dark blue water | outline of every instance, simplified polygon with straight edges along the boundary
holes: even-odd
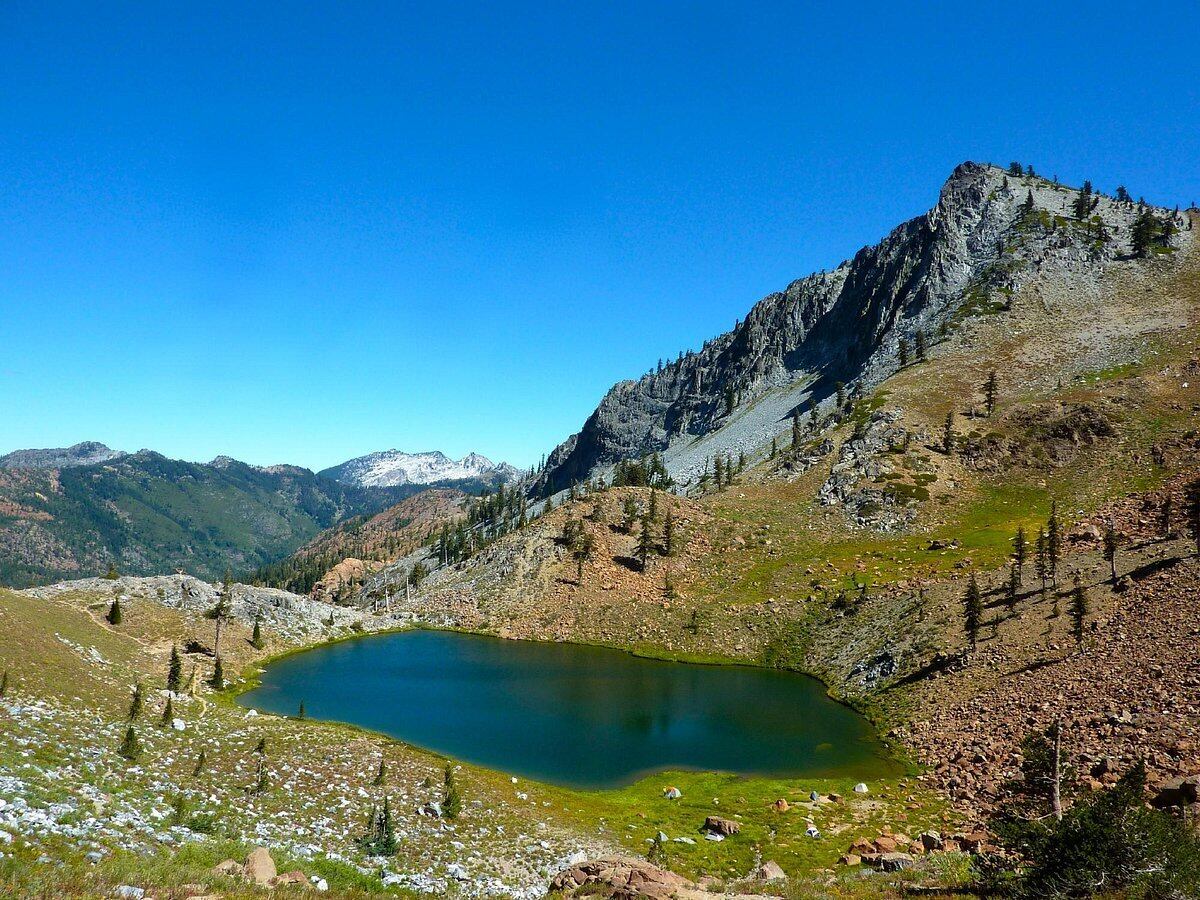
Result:
[[[642,659],[617,650],[578,645],[517,641],[447,632],[413,631],[340,642],[287,657],[267,667],[260,686],[239,698],[244,705],[275,713],[295,715],[302,700],[308,716],[362,726],[454,758],[546,782],[579,787],[613,787],[658,770],[681,769],[776,775],[874,776],[897,769],[884,755],[869,724],[859,714],[829,699],[819,681],[797,674],[749,667],[697,665]]]

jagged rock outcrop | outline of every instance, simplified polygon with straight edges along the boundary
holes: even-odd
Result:
[[[715,449],[756,449],[784,427],[788,415],[800,402],[821,402],[831,394],[837,381],[869,388],[896,370],[901,340],[913,345],[918,331],[932,339],[943,324],[974,313],[1000,311],[1022,280],[1048,265],[1096,276],[1104,264],[1129,253],[1131,228],[1141,209],[1096,194],[1089,216],[1102,218],[1103,226],[1075,219],[1072,205],[1080,192],[1034,176],[1014,176],[997,167],[966,162],[955,169],[931,211],[899,226],[875,246],[866,247],[834,270],[810,275],[761,300],[733,330],[634,381],[621,381],[611,389],[579,431],[554,450],[533,486],[536,493],[552,493],[591,476],[619,460],[672,449],[722,429],[745,430]],[[738,414],[749,402],[784,388],[792,388],[785,404],[758,404],[768,419],[753,426]],[[668,452],[667,463],[675,475],[693,476],[700,461],[694,456],[673,460]],[[1175,241],[1190,240],[1190,232],[1180,230]],[[1097,238],[1101,226],[1109,240]],[[1155,209],[1164,218],[1175,214]]]

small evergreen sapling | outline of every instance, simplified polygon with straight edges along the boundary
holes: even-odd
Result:
[[[167,700],[162,713],[161,724],[164,727],[169,727],[171,724],[174,717],[173,703],[172,702],[171,695],[168,694]]]
[[[1013,541],[1013,560],[1017,584],[1019,588],[1023,583],[1023,573],[1029,550],[1029,545],[1024,527],[1019,525]]]
[[[1035,543],[1035,574],[1040,579],[1042,600],[1046,599],[1047,589],[1047,583],[1049,578],[1048,541],[1046,530],[1041,528]]]
[[[1110,519],[1103,535],[1103,550],[1104,556],[1110,567],[1110,575],[1112,584],[1115,587],[1117,583],[1117,563],[1118,537],[1114,525]]]
[[[261,617],[256,617],[254,621],[252,635],[250,643],[256,650],[261,650],[265,647],[265,642],[262,635],[261,626]]]
[[[175,693],[179,692],[182,682],[182,663],[177,646],[173,645],[170,657],[166,686],[168,691]]]
[[[131,723],[127,728],[125,735],[119,750],[120,755],[127,760],[132,761],[136,760],[143,751],[134,727]]]
[[[462,801],[452,763],[447,760],[444,770],[444,790],[442,806],[442,813],[445,818],[452,820],[457,818],[461,812],[462,806]]]
[[[8,690],[9,676],[7,668],[0,676],[0,697],[6,696]]]
[[[982,595],[975,575],[972,573],[964,599],[964,621],[965,631],[971,647],[975,647],[977,643],[979,630],[982,623],[983,610]]]
[[[192,773],[192,777],[198,777],[204,770],[206,766],[206,751],[202,748],[197,757]]]
[[[1020,587],[1020,578],[1017,564],[1014,562],[1010,568],[1006,591],[1006,604],[1010,613],[1015,612],[1017,606]]]
[[[144,694],[141,682],[137,682],[131,694],[131,701],[127,719],[131,722],[139,718],[144,706]]]
[[[998,378],[996,370],[992,370],[984,384],[983,389],[986,413],[987,417],[992,417],[995,411],[998,394]]]
[[[212,676],[210,680],[210,686],[217,691],[222,691],[225,687],[225,682],[223,674],[223,666],[221,657],[217,656],[215,660]]]
[[[386,782],[387,773],[385,760],[381,757],[375,778],[372,783],[375,786],[383,786]]]
[[[115,598],[109,608],[106,618],[109,624],[115,626],[120,625],[122,621],[122,610],[119,598]]]

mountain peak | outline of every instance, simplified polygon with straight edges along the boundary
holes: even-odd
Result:
[[[114,451],[103,443],[92,441],[85,441],[65,448],[25,449],[17,450],[0,457],[0,468],[33,468],[37,469],[62,468],[93,465],[118,459],[128,455],[121,451]]]
[[[367,454],[322,471],[320,475],[343,483],[366,487],[386,487],[410,484],[436,484],[473,480],[491,483],[508,482],[519,476],[519,471],[506,463],[497,463],[474,451],[456,462],[440,450],[411,453],[394,449]]]

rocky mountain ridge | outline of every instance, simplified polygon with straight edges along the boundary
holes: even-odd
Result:
[[[967,162],[955,168],[932,210],[897,227],[877,245],[866,247],[833,270],[810,275],[759,301],[735,328],[637,380],[618,382],[577,432],[552,451],[533,488],[540,494],[551,494],[605,470],[616,461],[660,452],[678,482],[695,479],[713,454],[739,451],[759,452],[786,429],[792,412],[814,403],[828,413],[838,383],[867,390],[899,368],[902,342],[914,354],[919,339],[929,345],[964,317],[1001,311],[1016,288],[1036,277],[1068,275],[1094,283],[1110,265],[1129,259],[1133,226],[1145,208],[1174,224],[1176,245],[1192,241],[1186,216],[1089,192],[1089,210],[1078,218],[1074,206],[1082,191],[1031,175],[1016,175],[994,166]]]
[[[115,460],[129,455],[121,451],[116,451],[99,442],[85,441],[66,448],[26,449],[17,450],[0,456],[0,468],[28,468],[45,469],[92,465]]]

